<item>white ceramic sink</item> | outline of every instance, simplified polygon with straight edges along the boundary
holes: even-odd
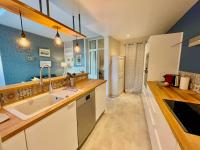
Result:
[[[18,117],[23,120],[26,120],[48,109],[58,102],[68,97],[72,96],[77,93],[81,91],[79,90],[75,91],[66,89],[65,90],[61,89],[63,90],[57,90],[51,94],[47,93],[43,94],[27,99],[4,107],[4,109],[5,109],[14,115]]]
[[[54,90],[54,92],[50,94],[57,97],[64,98],[62,99],[67,98],[73,96],[75,94],[79,93],[81,90],[82,92],[82,90],[74,88],[64,88],[60,89]]]

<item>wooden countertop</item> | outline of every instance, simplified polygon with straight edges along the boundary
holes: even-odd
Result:
[[[82,90],[82,91],[71,97],[61,101],[47,110],[27,120],[22,120],[15,116],[3,109],[0,110],[0,114],[1,113],[7,114],[10,118],[9,120],[5,122],[0,124],[0,136],[3,142],[4,141],[8,139],[18,133],[24,130],[49,115],[63,107],[72,102],[78,99],[87,93],[91,91],[98,86],[106,82],[105,80],[96,80],[84,79],[86,80],[82,80],[76,83],[76,87]]]
[[[194,92],[187,90],[186,91],[178,89],[179,88],[169,87],[164,87],[159,85],[158,82],[154,82],[150,81],[149,80],[148,85],[157,102],[167,121],[170,127],[176,138],[179,143],[180,147],[185,150],[200,150],[200,136],[193,135],[185,132],[179,124],[178,122],[170,111],[169,109],[164,102],[163,99],[168,99],[186,102],[195,103],[200,104],[200,95]]]

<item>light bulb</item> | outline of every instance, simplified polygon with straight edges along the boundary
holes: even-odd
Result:
[[[78,42],[74,48],[75,53],[80,53],[80,45],[79,47]]]
[[[20,48],[25,49],[29,49],[31,44],[30,43],[30,42],[26,37],[24,33],[22,33],[21,37],[17,40],[19,47]]]
[[[60,37],[55,37],[54,41],[57,46],[61,46],[62,45],[62,41]]]
[[[63,42],[61,38],[59,32],[58,34],[58,30],[57,32],[54,40],[55,45],[59,47],[62,46]]]

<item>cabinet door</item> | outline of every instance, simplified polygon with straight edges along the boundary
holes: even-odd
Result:
[[[27,150],[25,136],[24,132],[25,131],[21,132],[5,141],[5,142],[2,143],[2,150],[17,150],[15,149],[20,150]]]
[[[105,110],[106,93],[106,83],[103,84],[99,86],[95,89],[95,100],[96,116],[96,121],[98,120],[101,115]]]
[[[76,103],[74,102],[57,111],[51,115],[45,118],[39,122],[32,126],[26,130],[26,136],[27,140],[28,150],[73,150],[77,149],[78,145],[77,134],[77,129],[76,108]]]
[[[165,73],[177,74],[179,69],[179,63],[181,50],[182,46],[181,44],[175,46],[171,46],[174,45],[176,43],[181,43],[183,37],[183,33],[172,33],[170,34],[154,35],[149,38],[148,43],[149,55],[148,74],[148,81],[162,81],[163,79],[163,75],[167,74]]]

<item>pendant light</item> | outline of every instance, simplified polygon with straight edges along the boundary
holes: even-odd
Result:
[[[63,42],[58,31],[58,28],[60,27],[55,27],[57,28],[57,32],[55,37],[54,42],[57,47],[62,47],[63,43]]]
[[[77,35],[76,38],[76,43],[74,47],[74,52],[76,53],[80,53],[81,50],[77,39]]]
[[[21,27],[21,36],[18,40],[17,38],[17,44],[18,42],[19,49],[25,50],[29,50],[31,45],[30,42],[26,37],[26,35],[23,28],[23,25],[21,13],[20,11],[20,15]]]
[[[76,37],[76,43],[74,47],[74,52],[76,53],[80,53],[81,51],[81,49],[78,42],[77,35]],[[77,1],[75,0],[76,4],[77,6],[78,5],[78,10],[79,12],[78,16],[79,24],[79,31],[81,34],[81,24],[80,11],[79,5],[77,3]],[[74,23],[73,26],[75,26]]]

